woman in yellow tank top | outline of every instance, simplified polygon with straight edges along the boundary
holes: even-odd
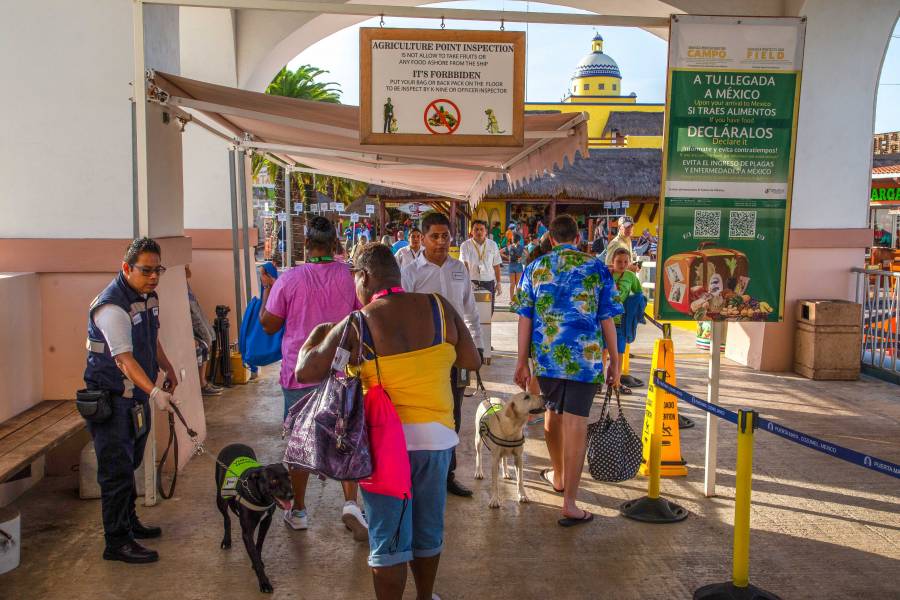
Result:
[[[379,380],[391,398],[403,425],[411,465],[412,500],[407,502],[393,497],[363,492],[369,528],[369,564],[372,568],[377,600],[401,600],[406,583],[408,562],[412,569],[419,598],[432,598],[434,581],[443,544],[443,515],[446,502],[446,484],[451,452],[459,442],[454,429],[452,394],[449,385],[451,366],[475,370],[481,363],[480,357],[463,321],[449,303],[438,295],[405,293],[400,286],[400,270],[388,247],[378,244],[368,244],[355,262],[354,276],[365,324],[362,332],[353,330],[350,336],[350,364],[359,367],[365,388]],[[300,352],[296,374],[299,381],[321,381],[328,373],[347,320],[339,324],[323,324],[313,331]]]

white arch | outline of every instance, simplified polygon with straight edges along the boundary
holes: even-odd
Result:
[[[311,45],[343,29],[370,19],[364,16],[322,14],[313,16],[295,13],[273,13],[258,11],[241,11],[237,18],[238,78],[238,87],[254,91],[263,91],[277,71]],[[542,3],[608,14],[665,17],[672,13],[686,12],[676,4],[692,4],[692,2],[664,2],[659,0],[542,0]],[[407,6],[421,6],[425,4],[419,0],[392,0],[392,4]],[[647,30],[665,39],[668,31],[656,29]],[[780,11],[780,2],[760,1],[752,4],[778,6]]]

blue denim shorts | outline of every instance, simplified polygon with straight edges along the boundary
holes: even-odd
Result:
[[[412,499],[404,500],[395,497],[361,491],[369,526],[369,538],[370,552],[368,561],[369,567],[388,567],[408,562],[416,558],[425,558],[439,555],[443,548],[444,515],[447,491],[447,475],[453,449],[409,451],[412,485]]]
[[[283,415],[283,420],[286,419],[289,409],[298,401],[315,389],[315,386],[306,387],[297,389],[282,388],[284,398]]]

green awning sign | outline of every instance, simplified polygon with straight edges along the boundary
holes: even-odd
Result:
[[[871,202],[895,200],[900,200],[900,188],[872,188],[870,198]]]

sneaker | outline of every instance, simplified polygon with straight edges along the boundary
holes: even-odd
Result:
[[[347,529],[352,532],[354,540],[359,542],[368,541],[368,526],[365,517],[356,502],[352,501],[346,501],[343,507],[341,519]]]
[[[223,394],[223,389],[215,387],[209,384],[201,388],[201,396],[219,396]]]
[[[284,512],[283,517],[284,522],[290,527],[295,530],[304,530],[308,529],[308,518],[306,509],[302,510],[292,509],[292,510]]]
[[[249,381],[257,381],[259,376],[258,373],[258,372],[251,371],[249,379]]]

